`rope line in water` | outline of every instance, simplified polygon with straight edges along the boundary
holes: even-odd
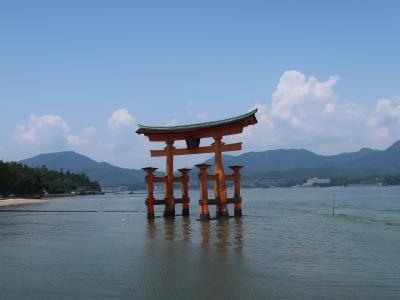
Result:
[[[0,214],[2,212],[38,212],[59,213],[57,212],[64,213],[112,213],[127,213],[125,212],[136,213],[143,212],[145,211],[133,210],[27,210],[7,209],[2,209],[4,210],[0,210]]]

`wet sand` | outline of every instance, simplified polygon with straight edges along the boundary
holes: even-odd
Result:
[[[35,199],[16,198],[14,199],[0,199],[0,207],[8,206],[12,206],[30,204],[34,204],[47,202],[47,200]]]

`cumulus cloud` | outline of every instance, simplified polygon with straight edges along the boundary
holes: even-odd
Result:
[[[111,128],[117,128],[127,126],[132,126],[135,122],[135,118],[129,113],[127,109],[123,108],[116,110],[108,120],[108,123]]]
[[[373,134],[377,138],[381,140],[391,140],[399,138],[400,128],[400,97],[394,97],[387,99],[379,99],[376,104],[374,112],[367,118],[366,122],[366,126]]]
[[[97,130],[94,126],[88,126],[82,129],[80,134],[69,134],[66,138],[67,141],[69,146],[75,150],[80,150],[85,149],[81,147],[83,146],[87,146],[92,144]]]
[[[117,165],[128,167],[141,166],[145,160],[149,158],[148,151],[150,146],[146,138],[137,135],[131,130],[135,120],[126,109],[121,109],[114,112],[109,119],[104,120],[105,125],[110,129],[107,134],[97,135],[97,129],[93,126],[87,126],[79,130],[73,131],[68,124],[62,117],[52,114],[47,114],[39,116],[32,114],[26,124],[17,125],[12,139],[22,145],[29,145],[29,147],[21,147],[21,159],[44,152],[50,152],[70,149],[89,156],[100,161],[107,161]]]
[[[361,106],[351,102],[342,101],[334,89],[338,81],[338,76],[332,76],[322,81],[312,76],[308,76],[298,71],[286,71],[282,75],[272,96],[270,107],[264,103],[258,103],[254,106],[259,108],[257,116],[259,122],[256,126],[245,130],[244,138],[251,149],[256,150],[282,148],[304,148],[313,150],[320,153],[331,154],[346,151],[353,151],[365,146],[386,147],[399,138],[400,126],[400,98],[382,99],[378,100],[374,111],[367,111]]]
[[[323,82],[319,82],[316,78],[311,76],[307,78],[305,75],[298,71],[287,71],[281,76],[276,90],[272,95],[271,115],[275,118],[288,122],[289,125],[293,127],[300,127],[302,123],[309,113],[310,108],[315,108],[326,105],[329,100],[333,101],[336,97],[333,91],[333,87],[338,80],[338,76],[332,76],[327,80]]]
[[[386,122],[390,122],[399,123],[400,121],[400,97],[394,97],[390,99],[379,99],[377,102],[375,111],[377,120],[380,123]]]
[[[225,142],[244,140],[244,151],[252,151],[282,148],[306,148],[321,154],[330,154],[357,150],[362,147],[385,148],[400,138],[400,97],[378,99],[373,109],[369,109],[365,106],[343,100],[334,90],[338,82],[338,75],[322,79],[306,75],[298,71],[285,71],[278,81],[275,89],[267,99],[254,104],[258,109],[258,125],[246,127],[243,135],[227,137]],[[120,166],[129,167],[138,167],[148,164],[164,167],[165,162],[164,158],[149,159],[149,149],[163,149],[165,144],[149,143],[145,136],[134,134],[132,128],[137,120],[124,107],[113,112],[110,117],[104,119],[102,127],[87,126],[73,132],[66,121],[62,117],[52,114],[46,114],[39,116],[32,114],[26,124],[19,124],[14,135],[14,141],[28,145],[31,147],[19,147],[25,151],[24,157],[42,152],[59,151],[68,148],[90,156],[99,161],[107,161]],[[207,119],[207,114],[194,112],[193,105],[190,101],[185,115],[191,120],[203,121]],[[179,157],[176,161],[176,166],[189,166],[194,163],[193,159],[200,163],[204,157]],[[178,119],[172,119],[165,125],[173,126],[178,124]],[[175,147],[185,147],[184,142],[176,143]],[[202,140],[202,144],[207,145],[208,141]],[[99,134],[105,130],[108,134]]]
[[[331,114],[336,112],[336,104],[334,103],[327,103],[325,106],[323,113],[324,112],[326,114]]]
[[[64,140],[66,135],[70,132],[70,128],[67,123],[62,117],[55,115],[47,114],[40,116],[35,115],[37,114],[32,114],[29,119],[28,123],[25,125],[21,124],[16,126],[16,132],[14,136],[14,139],[22,143],[27,143],[33,145],[40,146],[48,144],[54,142],[54,140]]]
[[[87,126],[77,134],[71,134],[67,137],[69,147],[76,151],[87,155],[96,160],[109,162],[115,165],[123,167],[142,167],[149,158],[148,150],[151,145],[144,136],[140,136],[134,133],[133,128],[135,126],[136,120],[130,112],[124,107],[113,112],[109,118],[104,121],[106,128],[96,128],[93,126]],[[106,130],[105,134],[100,130]]]
[[[72,146],[79,146],[90,143],[89,142],[89,140],[81,138],[79,135],[75,135],[71,134],[66,137],[68,144]]]
[[[94,135],[96,133],[97,129],[93,126],[88,126],[84,128],[83,133],[84,135],[89,136]]]

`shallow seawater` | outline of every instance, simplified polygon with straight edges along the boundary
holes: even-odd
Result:
[[[50,200],[48,203],[5,208],[0,213],[0,299],[237,299],[400,299],[400,187],[342,187],[336,188],[284,189],[246,189],[242,191],[244,216],[240,219],[214,220],[207,222],[198,221],[198,191],[191,191],[191,215],[188,219],[177,216],[174,220],[158,219],[147,221],[143,194],[91,196]],[[335,216],[331,215],[333,194],[335,197]],[[157,214],[162,216],[162,207],[157,207]]]

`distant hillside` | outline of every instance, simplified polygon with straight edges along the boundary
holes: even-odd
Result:
[[[338,177],[364,177],[374,175],[400,175],[400,140],[385,150],[381,151],[364,148],[356,152],[329,156],[319,155],[307,150],[299,149],[292,149],[286,150],[282,149],[257,152],[248,152],[237,156],[223,155],[224,165],[229,173],[228,165],[239,164],[245,166],[242,172],[243,180],[270,179],[279,179],[302,180],[312,177],[327,177],[331,178]],[[103,188],[109,187],[126,186],[133,188],[144,188],[144,172],[140,170],[120,168],[104,162],[96,162],[88,157],[74,152],[69,151],[44,154],[20,161],[31,167],[45,166],[49,169],[58,171],[61,169],[76,173],[86,173],[91,180],[98,181]],[[192,169],[191,178],[193,182],[197,181],[196,168]],[[205,162],[212,164],[213,160],[211,159]]]
[[[282,149],[257,152],[248,152],[237,156],[225,155],[223,157],[225,167],[233,164],[237,164],[245,166],[242,172],[244,178],[249,179],[275,179],[279,178],[294,179],[302,179],[310,177],[329,177],[352,176],[387,175],[393,175],[400,174],[400,140],[386,150],[382,151],[364,148],[359,151],[351,153],[346,153],[329,156],[319,155],[307,150],[301,149],[292,149],[286,150]],[[213,165],[213,158],[205,162]]]
[[[133,187],[137,186],[144,187],[144,172],[141,170],[129,169],[117,167],[105,162],[97,162],[85,156],[72,151],[65,151],[55,153],[41,154],[31,158],[23,160],[20,162],[31,167],[36,167],[45,166],[49,169],[58,171],[61,169],[75,173],[84,173],[92,180],[98,181],[102,187],[130,186]]]

